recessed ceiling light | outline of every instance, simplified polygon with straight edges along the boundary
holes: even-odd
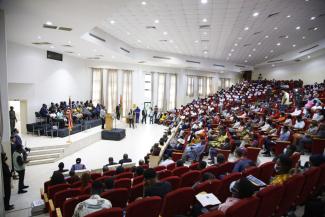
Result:
[[[111,56],[112,59],[116,58],[114,57],[116,56]]]
[[[68,41],[68,44],[71,44],[71,41]]]
[[[202,22],[207,22],[207,20],[208,19],[204,18],[203,17]]]
[[[294,47],[296,47],[296,44],[291,45]]]
[[[235,42],[234,46],[238,46],[237,42],[236,44]]]
[[[147,3],[144,1],[141,2],[142,5],[146,5]]]
[[[115,22],[116,21],[112,20],[111,19],[110,24],[115,24]]]
[[[259,42],[258,41],[257,45],[261,45],[263,43]]]
[[[207,35],[207,32],[203,32],[204,35]]]
[[[126,32],[127,35],[130,35],[130,32]]]
[[[249,61],[247,60],[243,61],[246,63]]]
[[[231,52],[234,52],[234,49],[231,49]]]
[[[39,36],[36,38],[40,39],[43,37]]]
[[[303,40],[306,39],[306,36],[303,36],[302,38]]]
[[[310,59],[312,57],[308,55],[307,58]]]
[[[309,19],[311,20],[315,20],[316,18],[317,17],[313,16]]]
[[[282,44],[278,42],[276,45],[279,46]]]
[[[274,63],[273,65],[272,63],[272,67],[275,67]]]
[[[232,56],[231,52],[230,54],[229,52],[228,56]]]
[[[55,48],[52,44],[52,46],[49,47],[53,49]]]
[[[141,40],[138,39],[137,42],[140,43],[141,43]]]
[[[268,34],[267,36],[266,34],[265,38],[269,38]]]
[[[249,30],[249,27],[245,27],[244,29],[245,31]]]
[[[255,17],[256,17],[260,14],[258,12],[254,12],[253,15]]]
[[[290,36],[286,35],[285,38],[288,39],[289,37]]]
[[[201,3],[204,4],[208,3],[208,0],[201,0]]]
[[[248,57],[251,57],[253,55],[249,54]]]
[[[291,16],[290,14],[285,17],[289,18],[291,17]]]
[[[270,49],[270,53],[273,53],[275,51],[271,50]]]
[[[207,54],[209,52],[206,50],[202,52],[205,54]]]
[[[78,57],[79,56],[82,54],[78,53]]]
[[[263,57],[266,59],[269,57],[267,56]]]
[[[314,31],[318,30],[318,27],[314,27],[313,29]]]
[[[173,43],[173,40],[169,40],[170,43]]]
[[[196,40],[195,39],[194,43],[198,43],[200,41]]]
[[[165,35],[169,34],[165,31],[164,33],[163,31],[163,35]]]
[[[54,24],[50,21],[48,21],[47,20],[46,25],[52,25]]]
[[[153,22],[157,24],[159,23],[159,20],[157,19]]]
[[[243,37],[238,37],[238,40],[241,40],[242,38]]]
[[[274,27],[274,30],[278,30],[278,27]]]
[[[255,52],[256,50],[256,48],[254,48],[251,50]]]
[[[300,30],[300,28],[302,27],[298,26],[297,25],[296,30]]]

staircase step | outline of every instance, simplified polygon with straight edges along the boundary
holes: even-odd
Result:
[[[37,160],[47,159],[52,158],[56,158],[56,159],[60,157],[60,153],[51,153],[49,154],[44,154],[36,155],[28,156],[28,160],[32,161]]]
[[[45,154],[60,153],[63,153],[64,152],[64,148],[52,148],[51,149],[47,149],[35,150],[33,148],[29,154],[28,152],[28,156],[42,155]]]
[[[34,165],[46,164],[55,162],[57,159],[58,158],[46,158],[48,159],[34,160],[30,161],[27,165],[29,166]]]
[[[52,149],[56,149],[63,148],[63,149],[67,146],[65,145],[53,145],[49,146],[45,146],[33,147],[30,149],[33,151],[43,150]]]

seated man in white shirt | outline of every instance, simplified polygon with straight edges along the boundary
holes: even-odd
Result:
[[[163,158],[164,159],[160,162],[159,166],[166,166],[166,167],[171,164],[175,162],[171,159],[170,159],[168,155],[163,155],[162,159]]]
[[[299,130],[304,128],[305,127],[305,123],[301,116],[299,116],[296,118],[296,122],[294,126],[293,127],[294,129],[298,129]]]
[[[100,194],[104,191],[104,187],[102,182],[96,181],[92,184],[91,194],[90,198],[84,201],[79,203],[75,208],[74,212],[73,217],[83,217],[94,212],[101,210],[105,208],[111,208],[112,206],[111,202],[108,200],[100,197]]]
[[[321,109],[317,109],[312,118],[312,120],[314,120],[318,122],[321,122],[324,118],[324,116]]]
[[[302,111],[299,107],[300,106],[296,106],[295,110],[293,110],[295,111],[291,113],[291,116],[297,116],[301,115]]]

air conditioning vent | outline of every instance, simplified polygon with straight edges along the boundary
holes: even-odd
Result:
[[[71,54],[75,52],[71,51],[65,51],[65,53],[70,53]]]
[[[240,68],[245,68],[245,66],[241,65],[234,65]]]
[[[298,62],[302,61],[300,60],[302,59],[296,59],[293,61]]]
[[[325,13],[318,15],[317,19],[318,18],[323,17],[325,16]]]
[[[120,51],[121,50],[127,53],[130,53],[130,51],[122,47],[120,47]]]
[[[162,39],[158,41],[162,42],[168,42],[168,40],[164,39]]]
[[[49,45],[53,43],[48,42],[34,42],[31,44],[38,45]]]
[[[219,64],[213,64],[213,66],[219,67],[223,67],[224,68],[226,66]]]
[[[201,40],[201,42],[206,43],[210,42],[208,41],[210,40]]]
[[[280,59],[276,60],[272,60],[266,62],[268,63],[272,63],[279,62],[283,61],[283,59]]]
[[[243,47],[247,47],[251,45],[249,42],[248,44],[244,44]]]
[[[210,29],[211,26],[209,25],[201,25],[200,24],[199,29]]]
[[[90,36],[94,38],[103,42],[106,42],[106,40],[92,33],[89,33]]]
[[[144,61],[139,61],[138,63],[142,64],[146,62]]]
[[[311,50],[319,46],[320,45],[317,45],[313,46],[304,50],[303,50],[298,53],[303,53],[307,51]]]
[[[67,31],[72,31],[72,28],[66,27],[61,27],[61,25],[58,29],[58,30]]]
[[[280,34],[279,39],[281,39],[286,37],[286,35],[281,35]]]
[[[66,44],[62,45],[64,47],[70,47],[71,49],[72,45]]]
[[[187,60],[186,61],[186,62],[191,63],[199,64],[201,63],[197,61]]]
[[[156,30],[156,26],[146,26],[146,29],[149,29]]]
[[[158,59],[170,60],[172,58],[166,57],[154,56],[151,58]]]
[[[263,32],[261,31],[253,33],[253,35],[257,35]]]
[[[270,14],[266,17],[269,18],[273,17],[279,14],[281,13],[279,12],[277,12],[275,13]]]
[[[99,55],[96,55],[96,57],[103,57],[105,56],[101,54],[97,54]]]
[[[57,29],[57,26],[51,25],[43,24],[43,28],[56,29]]]
[[[87,59],[97,60],[101,59],[98,57],[88,57]]]

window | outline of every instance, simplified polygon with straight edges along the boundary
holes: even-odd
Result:
[[[98,103],[101,103],[101,82],[102,76],[101,69],[95,69],[94,67],[93,72],[92,89],[92,100],[95,105]]]
[[[146,74],[145,75],[144,92],[144,101],[147,102],[151,102],[152,100],[152,74],[150,73],[148,73]]]
[[[175,105],[176,99],[176,87],[177,89],[176,78],[177,78],[176,75],[172,75],[174,74],[170,75],[170,81],[169,98],[168,109],[170,110],[175,108],[177,106]]]
[[[207,95],[211,95],[213,90],[212,81],[212,77],[207,77],[206,80],[207,78],[206,82],[207,81],[206,93]]]
[[[221,86],[222,89],[225,89],[230,87],[231,86],[230,79],[231,78],[220,78]]]
[[[187,76],[187,90],[186,95],[192,97],[194,96],[194,76]]]
[[[166,74],[159,74],[158,79],[158,100],[157,104],[158,108],[163,110],[163,112],[166,108],[165,107],[165,86]]]

